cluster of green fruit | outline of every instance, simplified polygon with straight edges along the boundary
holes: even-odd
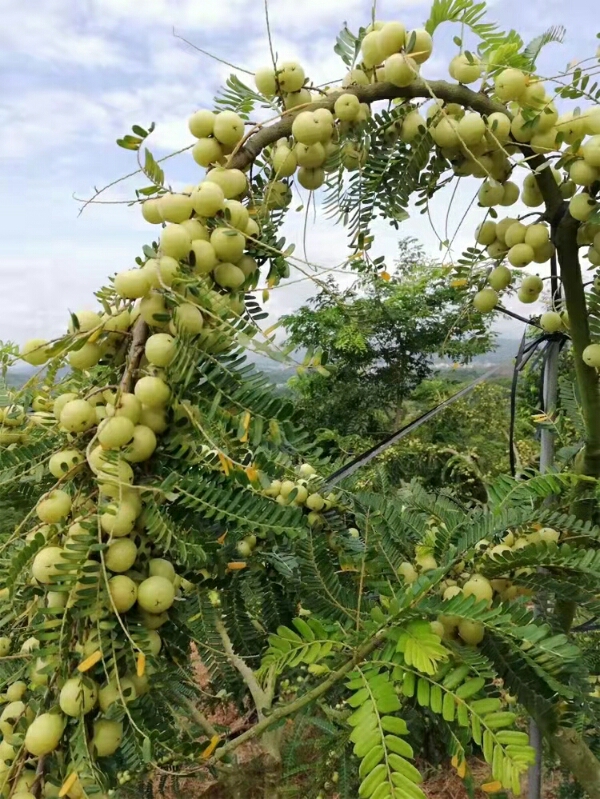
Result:
[[[516,536],[511,530],[506,534],[501,543],[494,545],[483,538],[468,558],[459,562],[452,570],[452,574],[439,584],[439,592],[444,600],[451,600],[457,596],[473,596],[478,601],[484,601],[492,605],[495,597],[504,602],[509,602],[520,596],[529,596],[531,592],[527,588],[512,584],[510,573],[506,577],[489,580],[475,569],[485,567],[486,559],[494,560],[506,553],[543,542],[550,545],[559,543],[561,533],[551,528],[543,528]],[[445,640],[459,640],[468,645],[475,646],[484,639],[484,626],[479,622],[451,615],[441,614],[436,621],[432,622],[432,630]],[[401,564],[398,571],[408,585],[418,580],[418,575],[438,568],[438,564],[432,553],[432,546],[424,545],[417,548],[414,564],[407,561]],[[533,570],[520,569],[516,575],[525,575]],[[469,572],[469,565],[476,570]]]
[[[336,506],[340,499],[333,491],[324,496],[317,490],[320,480],[314,468],[309,463],[303,463],[298,468],[299,479],[272,480],[271,485],[262,492],[283,506],[294,505],[305,508],[308,512],[307,520],[311,527],[320,528],[324,522],[322,514]]]

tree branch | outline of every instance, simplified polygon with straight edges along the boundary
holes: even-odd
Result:
[[[264,717],[264,710],[269,708],[269,703],[268,697],[261,687],[253,671],[240,656],[235,653],[231,640],[222,619],[218,618],[215,622],[215,627],[221,638],[225,652],[233,666],[235,667],[247,686],[253,698],[260,719]]]
[[[140,316],[134,325],[132,339],[128,352],[127,365],[120,383],[120,390],[124,393],[130,393],[132,389],[134,377],[144,353],[145,344],[149,331],[148,325]]]
[[[501,112],[513,118],[504,105],[494,101],[482,93],[474,91],[463,85],[449,83],[445,81],[426,81],[418,79],[408,86],[400,88],[388,82],[375,83],[367,86],[352,86],[332,93],[306,107],[311,110],[322,108],[333,109],[336,100],[341,94],[354,93],[361,102],[370,103],[398,98],[411,99],[424,98],[429,99],[438,98],[450,103],[458,103],[486,115],[496,112]],[[296,113],[290,111],[283,114],[279,122],[266,126],[254,134],[240,150],[232,156],[227,165],[230,168],[244,169],[252,163],[265,148],[280,138],[289,136]],[[534,159],[540,159],[540,165],[546,161],[540,156],[534,156]]]

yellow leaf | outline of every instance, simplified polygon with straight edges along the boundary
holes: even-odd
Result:
[[[213,735],[210,742],[201,755],[203,759],[208,759],[212,754],[215,750],[219,742],[220,738],[218,735]]]
[[[227,477],[230,473],[230,461],[223,453],[219,452],[218,454],[218,458],[221,464],[222,469]]]
[[[458,757],[457,755],[453,755],[451,759],[451,763],[452,767],[457,768],[458,766]]]
[[[221,545],[223,545],[225,541],[227,535],[227,531],[226,531],[217,539],[217,543],[218,543]]]
[[[244,433],[239,440],[243,443],[248,441],[248,434],[251,417],[250,413],[247,410],[244,415],[243,421]]]
[[[82,672],[86,672],[102,659],[102,654],[100,650],[96,650],[95,652],[79,664],[78,671]]]
[[[104,331],[101,327],[89,336],[86,343],[95,343]]]
[[[72,772],[67,778],[62,785],[59,792],[59,797],[64,797],[73,787],[77,779],[77,772]]]
[[[455,279],[450,282],[451,287],[454,288],[460,288],[464,287],[468,285],[468,279],[463,278],[461,279]]]
[[[236,562],[229,562],[227,565],[227,569],[230,571],[244,570],[247,566],[247,563],[240,561]]]
[[[384,272],[380,273],[380,278],[385,281],[389,281],[391,279],[391,275],[386,271],[382,271]]]
[[[269,300],[270,296],[270,292],[266,289],[262,291],[262,301],[265,303]]]
[[[467,765],[466,760],[463,760],[459,765],[457,769],[457,774],[462,780],[465,776],[467,771]]]
[[[486,793],[496,793],[502,789],[502,783],[497,780],[491,782],[483,784],[480,789]]]
[[[146,664],[146,657],[144,653],[140,652],[137,657],[136,670],[137,676],[141,678],[144,676]]]
[[[258,471],[253,464],[245,468],[245,472],[250,482],[254,482],[258,480]]]

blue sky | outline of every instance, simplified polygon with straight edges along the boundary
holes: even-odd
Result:
[[[0,339],[22,341],[33,336],[60,335],[68,320],[67,312],[93,306],[92,292],[104,283],[107,275],[132,266],[134,258],[154,232],[142,220],[138,210],[122,205],[93,205],[78,218],[78,205],[71,196],[88,197],[94,185],[101,186],[135,168],[135,157],[113,143],[134,124],[158,124],[148,146],[159,157],[192,142],[185,120],[196,108],[211,107],[211,99],[231,69],[198,53],[173,36],[172,29],[199,46],[249,70],[270,64],[262,0],[38,0],[3,0],[0,39],[0,241]],[[336,34],[345,20],[353,30],[370,20],[371,0],[269,0],[274,47],[283,60],[298,58],[316,83],[341,78],[345,69],[333,50]],[[517,28],[526,42],[552,24],[566,24],[568,31],[564,45],[550,45],[541,62],[541,74],[557,73],[572,59],[592,56],[597,47],[593,0],[573,0],[568,4],[554,0],[500,0],[490,4],[489,16],[504,29]],[[329,267],[345,258],[345,237],[317,214],[317,222],[308,226],[308,256],[316,263]],[[381,19],[401,19],[409,27],[419,27],[429,15],[429,2],[379,0],[377,17]],[[422,72],[428,77],[447,77],[447,64],[456,51],[451,39],[459,30],[447,24],[434,37],[434,54]],[[274,317],[299,305],[313,290],[310,283],[298,283],[273,293],[270,309]],[[187,153],[168,162],[167,175],[175,186],[198,181],[203,173]],[[436,240],[424,218],[412,216],[400,233],[417,235],[433,255],[437,252]],[[473,181],[463,182],[451,214],[456,224],[477,187]],[[379,225],[376,252],[393,257],[397,233]],[[288,240],[301,242],[304,217],[297,213],[286,225]],[[145,181],[133,180],[116,188],[108,198],[124,201]],[[459,248],[466,246],[478,221],[476,212],[456,239]],[[443,228],[448,194],[433,205],[434,223]]]

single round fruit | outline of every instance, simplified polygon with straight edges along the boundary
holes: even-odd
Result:
[[[431,35],[424,29],[415,29],[406,33],[406,41],[405,50],[414,60],[418,64],[424,63],[431,55],[433,48],[433,41]]]
[[[111,503],[106,506],[100,516],[100,523],[102,530],[114,538],[118,538],[126,536],[133,530],[138,515],[138,508],[133,504],[124,500],[118,503]]]
[[[168,366],[173,360],[176,354],[177,348],[176,342],[174,338],[168,334],[160,333],[151,336],[147,339],[145,347],[145,354],[148,362],[155,366],[163,368]]]
[[[519,268],[525,267],[533,261],[534,255],[534,250],[530,245],[523,243],[514,245],[510,248],[507,257],[512,266]]]
[[[495,92],[497,97],[503,102],[518,100],[525,92],[527,85],[527,76],[520,70],[512,68],[508,68],[499,73],[495,79]]]
[[[343,121],[351,122],[357,119],[360,112],[360,99],[354,94],[346,93],[339,96],[336,100],[334,106],[334,113],[337,118]]]
[[[364,66],[369,69],[382,63],[384,59],[383,53],[380,47],[379,31],[371,31],[364,36],[361,45],[361,52]]]
[[[242,233],[238,231],[222,227],[215,229],[211,235],[211,243],[218,258],[223,261],[235,264],[243,255],[245,246],[245,239]]]
[[[175,589],[173,583],[169,580],[162,576],[151,576],[139,585],[138,592],[138,604],[145,611],[150,613],[159,614],[167,610],[172,606],[175,596]]]
[[[231,263],[221,263],[214,269],[213,273],[214,279],[216,283],[224,288],[232,289],[236,289],[243,285],[245,279],[245,275],[238,267]]]
[[[163,558],[154,558],[149,561],[148,565],[149,577],[158,576],[163,577],[174,583],[176,578],[176,573],[173,564],[169,561]]]
[[[528,275],[523,280],[521,284],[520,290],[525,293],[535,295],[537,298],[543,289],[543,280],[537,275]]]
[[[576,185],[585,186],[590,186],[596,181],[597,181],[600,175],[600,170],[596,167],[592,166],[582,159],[572,162],[569,171],[569,177]]]
[[[118,574],[108,580],[108,586],[111,597],[114,604],[114,609],[119,613],[124,613],[131,609],[137,600],[138,589],[134,581],[130,578],[124,575]]]
[[[398,572],[404,579],[406,583],[411,584],[417,580],[418,576],[417,572],[414,567],[410,562],[402,562],[398,568]]]
[[[213,182],[220,186],[223,192],[225,199],[233,199],[245,193],[248,187],[248,182],[246,176],[241,170],[235,169],[227,169],[219,167],[210,170],[199,188],[200,192],[205,182]]]
[[[163,221],[160,212],[159,200],[156,198],[144,201],[141,205],[142,215],[145,220],[146,221],[151,224],[159,224]]]
[[[271,67],[258,69],[254,76],[255,83],[257,90],[267,98],[273,98],[277,93],[278,88],[275,70]]]
[[[107,405],[107,415],[118,417],[124,416],[136,424],[139,420],[141,412],[141,404],[134,394],[126,392],[120,394],[118,401],[116,395],[111,395]]]
[[[27,685],[24,681],[18,680],[11,684],[6,690],[6,697],[8,702],[12,702],[21,700],[25,694],[27,689]]]
[[[292,135],[297,142],[307,145],[311,145],[320,142],[323,134],[322,124],[312,111],[303,111],[298,114],[294,120],[292,126]]]
[[[286,146],[280,146],[275,149],[272,160],[272,164],[277,178],[282,178],[291,177],[297,169],[297,159],[295,151]]]
[[[191,195],[192,203],[194,211],[201,217],[213,217],[220,211],[224,209],[225,195],[221,186],[216,183],[207,180],[200,184],[196,190]]]
[[[481,115],[476,112],[468,112],[458,123],[458,132],[459,138],[468,148],[478,144],[483,138],[486,131],[485,123]]]
[[[584,363],[593,368],[600,369],[600,344],[590,344],[583,350],[582,357]]]
[[[69,514],[71,510],[71,498],[66,492],[56,489],[44,496],[38,503],[36,507],[36,512],[41,521],[47,524],[55,524],[64,520]]]
[[[141,412],[140,421],[141,425],[148,428],[154,433],[159,435],[165,432],[168,427],[168,422],[166,412],[164,408],[152,408],[144,405]],[[131,446],[134,447],[136,434],[134,432],[134,444]],[[127,453],[124,453],[127,459]],[[132,462],[136,462],[134,459]]]
[[[105,719],[100,719],[94,722],[93,727],[92,747],[97,757],[105,757],[114,754],[120,746],[123,735],[123,722]]]
[[[298,170],[298,181],[302,187],[310,191],[315,191],[323,185],[325,178],[325,174],[323,168],[308,169],[303,167]]]
[[[535,250],[544,246],[549,240],[549,230],[544,224],[532,224],[526,228],[524,242],[529,245]]]
[[[164,407],[168,402],[171,395],[171,388],[159,377],[146,376],[141,378],[136,382],[134,390],[135,395],[142,405],[150,407]]]
[[[193,136],[200,139],[212,135],[213,133],[216,115],[211,110],[199,110],[192,115],[188,121],[188,126],[190,131]]]
[[[405,45],[406,41],[406,29],[403,23],[396,21],[391,21],[383,25],[379,32],[378,45],[381,54],[384,60],[395,53],[399,53]]]
[[[458,633],[462,640],[468,645],[475,646],[483,640],[485,633],[485,627],[479,622],[463,619],[458,623]]]
[[[20,349],[20,358],[31,365],[36,366],[43,365],[48,359],[47,349],[48,341],[37,338],[28,340]]]
[[[203,317],[198,307],[190,303],[182,303],[174,309],[173,322],[169,327],[172,333],[176,333],[178,329],[185,333],[192,335],[196,335],[202,331],[204,324]]]
[[[100,708],[105,714],[109,707],[116,702],[121,703],[123,699],[126,704],[134,700],[137,694],[133,683],[131,679],[127,677],[121,677],[118,684],[113,679],[99,690],[98,699]]]
[[[148,642],[148,648],[151,654],[156,657],[159,653],[161,649],[162,645],[162,641],[160,635],[154,630],[149,630],[146,635]]]
[[[449,116],[439,118],[441,119],[430,129],[431,136],[437,145],[442,148],[451,148],[458,147],[459,143],[458,128],[458,121]]]
[[[569,203],[569,212],[573,218],[579,221],[586,221],[592,214],[596,207],[596,203],[586,191],[573,196]]]
[[[94,407],[84,399],[76,399],[70,401],[65,404],[60,414],[60,422],[63,428],[69,432],[74,433],[80,433],[88,430],[93,427],[96,421],[96,416]]]
[[[502,143],[506,142],[510,139],[511,121],[507,115],[501,112],[494,112],[487,117],[487,124],[488,136],[491,136],[492,140],[497,141]]]
[[[240,142],[244,135],[244,122],[238,114],[232,111],[223,111],[215,115],[213,133],[215,137],[219,142],[228,147],[233,147]]]
[[[484,207],[491,207],[500,204],[504,195],[504,187],[495,181],[486,180],[481,186],[478,193],[479,204]]]
[[[406,87],[415,81],[419,75],[419,67],[417,61],[412,57],[408,56],[403,53],[395,53],[386,60],[385,67],[385,79],[398,87]]]
[[[131,463],[139,463],[148,460],[152,455],[157,446],[157,442],[155,432],[149,427],[145,425],[135,425],[132,439],[129,445],[123,453],[123,457]]]
[[[162,230],[159,243],[161,254],[179,260],[186,258],[191,250],[192,239],[188,231],[182,226],[178,224],[171,224]]]
[[[258,268],[258,264],[256,260],[252,257],[246,254],[237,262],[236,267],[242,271],[245,277],[248,277],[255,272]]]
[[[57,480],[63,477],[72,470],[75,471],[75,467],[85,461],[85,457],[83,453],[74,449],[60,450],[52,456],[49,461],[48,466],[50,472]]]
[[[282,90],[287,93],[299,91],[303,86],[305,79],[305,74],[304,70],[300,64],[296,62],[285,62],[278,66],[277,75],[277,79]]]
[[[594,135],[585,141],[581,148],[584,160],[590,167],[600,167],[600,135]]]
[[[473,299],[473,304],[476,310],[481,313],[489,313],[495,308],[499,300],[497,292],[492,288],[484,288],[475,295]]]
[[[138,550],[134,541],[130,538],[120,538],[109,545],[105,555],[105,563],[107,568],[114,573],[123,573],[131,569],[135,562]]]
[[[143,297],[149,291],[150,287],[148,276],[142,269],[133,269],[118,273],[115,277],[114,282],[114,289],[119,296],[128,299],[135,299]]]
[[[548,241],[543,245],[539,248],[534,251],[534,263],[544,263],[550,260],[555,253],[555,247],[552,242]]]
[[[505,207],[513,205],[518,201],[520,194],[520,190],[517,184],[511,181],[505,181],[503,184],[503,196],[499,204]]]
[[[540,324],[543,330],[549,333],[553,333],[562,329],[562,319],[559,313],[553,311],[549,311],[542,314],[540,318]]]
[[[69,364],[75,369],[86,370],[92,368],[97,365],[103,353],[102,348],[97,344],[88,342],[78,349],[68,352],[68,358]]]
[[[203,168],[207,168],[216,163],[222,162],[224,155],[223,149],[219,141],[215,138],[200,138],[194,145],[192,149],[192,156],[195,162]]]
[[[454,57],[450,63],[449,68],[449,72],[452,78],[463,84],[467,84],[475,82],[481,77],[483,69],[483,65],[478,57],[470,53],[463,53]]]
[[[490,602],[493,598],[493,590],[491,584],[483,575],[475,574],[463,585],[463,594],[466,596],[474,596],[477,601],[485,601]]]
[[[512,280],[512,274],[509,268],[503,265],[499,265],[491,271],[488,277],[488,282],[492,288],[497,292],[503,290],[509,286]]]
[[[134,423],[126,416],[121,415],[108,418],[101,422],[98,428],[97,438],[104,449],[117,449],[127,445],[133,437]]]
[[[60,570],[57,568],[58,564],[65,563],[64,558],[64,551],[61,547],[51,546],[42,549],[36,554],[32,563],[32,576],[39,582],[43,584],[47,584],[51,583],[56,575],[60,574]]]
[[[191,196],[186,194],[176,194],[168,192],[160,197],[158,201],[158,210],[162,217],[163,221],[173,223],[180,223],[190,219],[193,211]]]
[[[24,742],[25,747],[29,753],[37,757],[43,756],[48,754],[56,749],[62,736],[64,729],[64,721],[61,715],[46,713],[42,713],[33,720],[26,732]]]
[[[170,256],[162,256],[157,259],[149,259],[142,268],[147,276],[150,288],[157,289],[171,286],[176,278],[180,273],[178,261]],[[188,220],[191,222],[196,222],[196,220]]]
[[[77,676],[67,680],[61,690],[59,697],[59,704],[63,713],[68,716],[77,717],[91,712],[96,705],[98,698],[98,687],[95,682],[86,677],[81,676]]]

